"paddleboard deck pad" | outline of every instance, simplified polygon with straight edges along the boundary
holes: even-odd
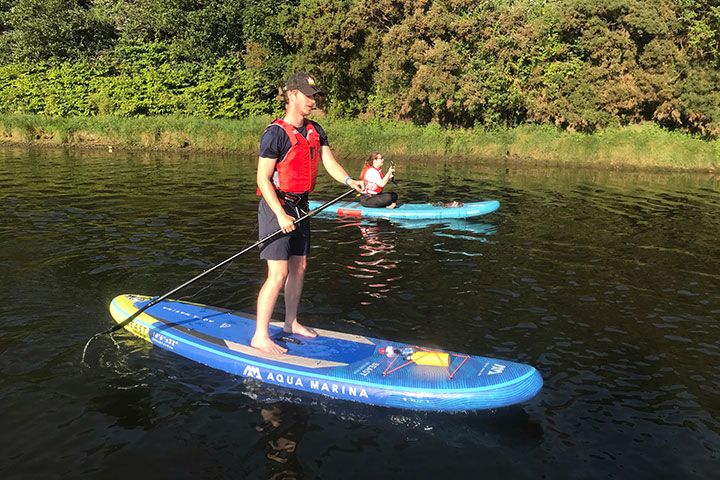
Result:
[[[327,207],[317,215],[332,215],[362,217],[371,217],[405,219],[433,219],[456,218],[469,218],[491,213],[499,208],[500,204],[497,200],[466,203],[458,207],[453,207],[429,204],[400,204],[395,208],[373,208],[363,207],[359,202],[351,201],[341,201]],[[324,203],[317,201],[309,201],[310,210],[317,208]]]
[[[270,334],[277,343],[288,349],[286,354],[268,354],[249,346],[256,326],[253,316],[230,310],[181,301],[165,300],[153,305],[128,324],[125,328],[155,345],[205,365],[239,376],[252,378],[269,384],[337,398],[381,406],[430,411],[459,411],[497,408],[524,402],[537,394],[543,385],[541,374],[532,366],[503,360],[442,351],[442,359],[437,365],[420,364],[399,355],[388,358],[387,347],[396,352],[409,348],[428,357],[441,357],[421,347],[356,335],[317,329],[318,337],[311,338],[285,333],[280,322],[271,322]],[[151,301],[151,297],[136,295],[120,295],[111,302],[110,311],[116,322],[120,323]]]

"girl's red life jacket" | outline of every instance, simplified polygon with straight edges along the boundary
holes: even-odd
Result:
[[[276,162],[275,169],[272,180],[275,188],[283,192],[299,194],[310,192],[314,189],[316,181],[320,159],[320,136],[314,123],[308,120],[306,126],[307,137],[303,136],[295,127],[281,119],[275,119],[269,128],[274,124],[281,126],[288,136],[291,143],[291,148],[283,158]],[[259,187],[256,194],[261,195]]]
[[[375,183],[369,181],[365,178],[368,171],[372,170],[376,170],[380,176],[380,179],[384,177],[382,170],[366,164],[363,168],[361,172],[360,176],[363,181],[364,185],[364,192],[368,195],[376,195],[382,192],[383,188]]]

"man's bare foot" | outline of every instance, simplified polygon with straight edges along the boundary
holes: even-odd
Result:
[[[317,332],[312,329],[313,328],[303,326],[295,319],[289,329],[286,323],[283,329],[285,333],[290,333],[300,335],[306,337],[313,338],[318,336]]]
[[[396,203],[393,203],[389,205],[385,208],[391,208],[389,209],[396,208],[397,204],[396,206]]]
[[[288,350],[280,346],[275,343],[268,337],[260,337],[254,336],[251,341],[251,346],[257,349],[267,353],[276,354],[284,354]]]

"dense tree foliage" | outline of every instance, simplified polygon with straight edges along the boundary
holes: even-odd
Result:
[[[315,73],[328,93],[326,107],[333,115],[406,119],[421,124],[490,128],[528,123],[549,124],[577,131],[652,121],[664,127],[714,137],[720,132],[720,6],[715,0],[449,0],[0,0],[0,111],[66,115],[97,115],[142,116],[164,114],[185,114],[208,118],[235,118],[278,111],[277,88],[290,70],[305,69]]]

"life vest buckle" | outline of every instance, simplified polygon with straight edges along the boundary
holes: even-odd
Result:
[[[276,190],[278,197],[283,203],[286,202],[296,205],[300,205],[307,204],[309,200],[308,192],[299,193],[299,194],[294,193],[284,192],[280,190]]]

